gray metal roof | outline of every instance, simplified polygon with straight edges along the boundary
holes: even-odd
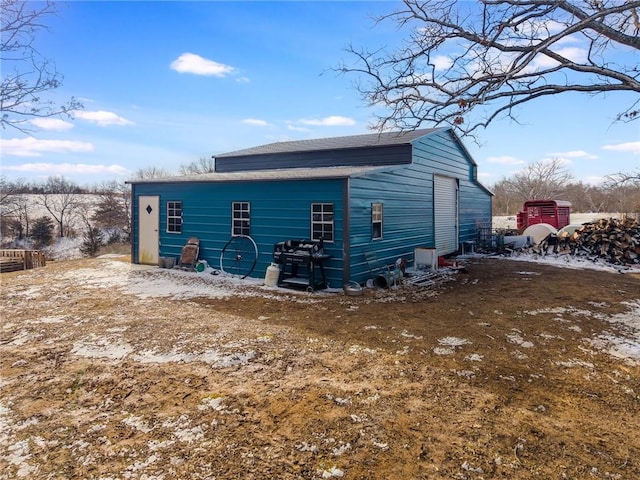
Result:
[[[330,150],[367,147],[409,144],[418,138],[432,133],[438,130],[443,130],[440,128],[432,128],[430,129],[422,129],[405,132],[390,132],[358,135],[304,140],[277,142],[216,155],[215,158],[284,153],[324,150]]]
[[[348,167],[297,168],[228,172],[168,177],[149,179],[135,180],[131,180],[127,182],[133,184],[152,183],[211,182],[231,182],[264,181],[289,180],[305,180],[339,178],[344,178],[361,175],[374,171],[384,170],[390,167],[374,167],[370,166]]]

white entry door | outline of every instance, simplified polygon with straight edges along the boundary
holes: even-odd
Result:
[[[456,178],[434,175],[434,216],[435,244],[438,256],[446,255],[455,252],[458,248],[458,232],[459,228],[458,211],[458,183]]]
[[[159,200],[159,196],[140,196],[138,202],[138,263],[145,264],[157,265],[159,257],[159,219],[160,215]]]

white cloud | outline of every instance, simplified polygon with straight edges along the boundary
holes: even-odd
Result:
[[[297,126],[293,124],[289,123],[287,125],[287,129],[292,131],[305,132],[310,132],[311,130],[309,128]]]
[[[252,118],[248,118],[243,120],[242,119],[242,123],[255,126],[271,126],[271,124],[266,121],[259,119]]]
[[[319,126],[352,126],[356,124],[355,120],[347,117],[339,116],[331,116],[320,119],[303,119],[299,121],[302,125]]]
[[[492,157],[488,157],[487,160],[490,163],[494,163],[504,165],[522,165],[526,163],[525,161],[516,158],[511,156],[494,156]]]
[[[65,121],[61,119],[55,118],[35,118],[30,121],[30,123],[39,128],[43,130],[54,131],[65,131],[71,129],[74,125],[70,122]]]
[[[452,66],[453,62],[451,58],[447,56],[441,55],[437,55],[430,61],[434,64],[435,70],[445,70]]]
[[[18,165],[2,167],[9,171],[28,173],[55,175],[80,174],[85,174],[89,175],[96,174],[104,174],[127,175],[130,173],[125,167],[118,165],[100,165],[78,164],[64,163],[60,164],[48,163],[27,163]]]
[[[112,112],[104,111],[88,111],[78,110],[73,112],[73,115],[78,118],[95,123],[100,126],[118,125],[119,126],[132,125],[134,123]]]
[[[566,58],[571,61],[578,63],[583,63],[587,58],[587,49],[576,47],[565,47],[554,51],[555,53]],[[557,61],[541,53],[540,55],[536,56],[533,62],[533,67],[549,68],[558,65]]]
[[[180,73],[188,73],[207,76],[224,77],[234,72],[236,69],[233,67],[213,61],[192,53],[184,53],[170,64],[170,68]]]
[[[236,79],[236,82],[239,83],[250,83],[250,79],[248,77],[244,76]]]
[[[0,150],[3,155],[9,155],[25,157],[38,157],[45,153],[71,153],[88,152],[93,151],[94,147],[91,143],[86,142],[63,140],[47,140],[37,139],[33,137],[18,139],[0,139]]]
[[[605,150],[624,152],[640,153],[640,142],[629,142],[625,143],[606,145],[602,147]]]
[[[582,150],[574,150],[576,151],[558,152],[548,154],[551,156],[565,158],[574,158],[595,159],[599,158],[596,155],[590,154]]]

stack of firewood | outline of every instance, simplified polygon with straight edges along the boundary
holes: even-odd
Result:
[[[600,258],[612,264],[619,265],[628,265],[640,263],[640,225],[637,220],[629,217],[621,220],[614,218],[604,219],[584,224],[572,233],[566,231],[560,232],[555,240],[547,239],[548,246],[553,247],[553,251],[557,253],[569,253],[573,255],[589,257],[593,259]]]

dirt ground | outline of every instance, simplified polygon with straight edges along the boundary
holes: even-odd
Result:
[[[634,337],[617,320],[640,302],[640,275],[571,269],[500,259],[476,258],[466,261],[467,272],[457,273],[428,288],[402,287],[391,291],[367,290],[362,297],[298,293],[258,286],[204,286],[209,293],[190,298],[159,294],[149,286],[160,281],[200,288],[198,274],[132,266],[124,259],[105,258],[52,263],[41,269],[2,275],[0,350],[0,479],[329,479],[527,479],[640,478],[640,363],[608,352],[608,339]]]

